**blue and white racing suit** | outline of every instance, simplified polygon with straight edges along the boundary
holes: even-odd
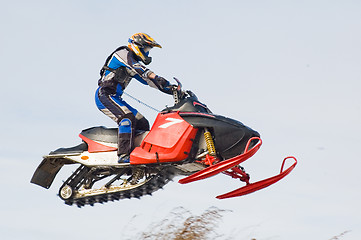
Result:
[[[152,72],[139,62],[136,55],[128,48],[124,46],[117,49],[110,55],[106,61],[104,66],[101,71],[101,78],[98,83],[99,87],[96,92],[95,97],[97,108],[116,122],[119,126],[118,141],[118,155],[125,154],[130,154],[134,147],[134,134],[136,129],[145,131],[149,130],[149,123],[142,114],[125,102],[121,97],[125,88],[127,87],[130,81],[134,78],[143,84],[156,88],[166,93],[171,94],[170,85],[168,81],[161,77],[157,76],[153,79],[148,78]]]

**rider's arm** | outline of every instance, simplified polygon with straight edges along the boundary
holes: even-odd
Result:
[[[154,80],[157,75],[153,72],[150,72],[150,74],[148,74],[148,77],[153,80]]]
[[[157,75],[155,73],[148,69],[144,66],[138,63],[132,65],[133,69],[138,73],[134,76],[140,83],[146,84],[154,88],[156,88],[163,92],[168,94],[172,94],[171,90],[171,86],[169,82],[165,79],[164,78]]]
[[[157,86],[159,90],[163,92],[168,94],[172,94],[171,88],[171,84],[164,78],[159,76],[152,72],[147,76],[157,85]]]

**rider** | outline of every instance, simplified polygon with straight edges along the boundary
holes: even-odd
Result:
[[[128,42],[128,46],[122,46],[116,49],[106,60],[104,65],[100,71],[101,77],[98,82],[99,88],[97,89],[95,97],[97,106],[101,111],[117,123],[119,127],[118,136],[118,149],[119,163],[129,162],[129,156],[134,147],[134,138],[135,130],[149,130],[149,123],[147,119],[122,99],[123,92],[133,77],[141,83],[156,88],[165,93],[171,94],[171,85],[167,80],[159,76],[144,66],[141,62],[147,65],[151,63],[152,59],[149,55],[149,51],[154,47],[162,47],[154,39],[147,34],[143,33],[136,33],[129,38]]]

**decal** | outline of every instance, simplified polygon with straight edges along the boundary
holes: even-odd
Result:
[[[168,121],[170,121],[159,126],[159,128],[168,128],[168,127],[173,125],[176,124],[183,122],[185,120],[173,118],[168,117],[170,118],[167,118],[164,120]]]

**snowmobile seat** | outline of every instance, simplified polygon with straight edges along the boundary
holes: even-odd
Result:
[[[56,155],[73,154],[79,154],[87,150],[88,148],[87,144],[84,142],[82,142],[82,143],[76,146],[67,148],[60,148],[56,150],[49,153],[49,155]]]
[[[80,134],[85,137],[94,141],[99,141],[109,143],[117,143],[118,131],[118,129],[116,128],[109,128],[102,126],[98,126],[100,127],[93,127],[83,130]]]
[[[94,141],[97,141],[109,143],[117,143],[118,139],[118,128],[109,128],[102,126],[98,126],[100,127],[94,127],[83,130],[80,134],[81,135]],[[147,131],[141,130],[136,130],[135,133],[136,137],[137,136],[142,134]]]

